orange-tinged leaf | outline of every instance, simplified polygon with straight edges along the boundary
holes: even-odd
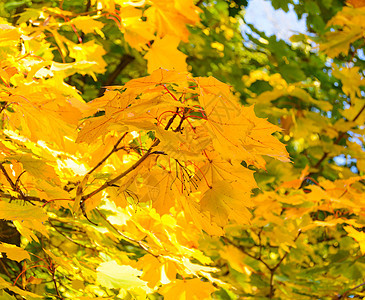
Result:
[[[178,280],[166,285],[159,289],[159,293],[163,295],[165,300],[199,300],[210,299],[210,295],[216,290],[211,283],[205,282],[198,278],[193,278],[195,279]]]
[[[154,34],[153,33],[153,29],[148,23],[143,21],[138,18],[138,19],[131,23],[126,25],[125,28],[124,38],[127,43],[133,47],[140,51],[142,50],[146,50],[147,46],[150,42],[150,41],[155,39],[156,38]]]
[[[200,230],[203,230],[210,235],[215,236],[222,236],[225,232],[214,222],[212,222],[211,217],[209,211],[205,211],[201,208],[199,203],[194,199],[190,197],[186,197],[182,196],[183,197],[179,197],[179,201],[185,213],[187,218],[192,221],[193,225]]]
[[[136,95],[145,92],[145,91],[153,88],[157,85],[169,83],[173,83],[177,84],[186,83],[189,78],[188,73],[183,72],[179,72],[172,70],[168,70],[160,68],[152,72],[151,75],[144,77],[131,80],[125,84],[124,88],[126,88],[125,93],[130,94],[134,94]]]
[[[90,119],[92,120],[87,120],[83,126],[81,131],[80,131],[76,140],[76,143],[80,143],[84,142],[88,143],[95,142],[98,137],[107,133],[107,129],[109,126],[112,119],[111,117],[101,116],[101,117]]]
[[[349,5],[353,6],[353,7],[357,8],[365,6],[365,0],[348,0],[346,3]]]
[[[7,24],[0,24],[0,43],[5,46],[6,45],[16,47],[18,40],[21,36],[18,29],[17,28]]]
[[[309,165],[307,165],[302,171],[299,179],[297,179],[290,181],[285,182],[279,187],[282,188],[289,188],[298,189],[301,185],[306,175],[309,174]]]
[[[194,80],[202,90],[201,94],[203,97],[207,94],[208,95],[212,94],[216,97],[208,100],[210,101],[204,104],[203,105],[208,116],[212,110],[216,109],[218,103],[220,107],[223,104],[231,105],[230,110],[234,102],[228,100],[230,93],[230,86],[226,84],[211,76],[207,77],[200,77],[194,78]],[[238,105],[236,105],[232,108],[238,108]],[[222,109],[222,107],[219,108]]]

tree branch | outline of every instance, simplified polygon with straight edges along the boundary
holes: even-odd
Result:
[[[8,174],[2,163],[0,163],[0,168],[2,172],[6,178],[9,183],[11,187],[14,191],[19,193],[22,199],[22,200],[27,201],[26,197],[20,189],[20,188],[17,187],[17,184],[14,183]]]
[[[275,272],[288,255],[290,250],[292,249],[292,246],[289,246],[289,251],[285,253],[278,263],[272,268],[270,270],[270,288],[269,299],[272,299],[274,296],[275,291],[274,288],[274,274]],[[299,237],[301,233],[301,230],[299,230],[297,235],[294,240],[294,244],[296,242]]]
[[[112,154],[124,148],[118,148],[118,146],[128,133],[129,132],[125,132],[123,135],[116,143],[113,147],[113,149],[100,161],[99,162],[96,166],[89,171],[85,176],[88,176],[101,166]]]
[[[338,297],[336,298],[341,299],[345,299],[350,292],[360,287],[365,285],[365,282],[362,283],[356,286],[355,287],[348,290],[341,295],[342,294],[336,296]]]
[[[256,257],[256,256],[249,253],[246,250],[243,246],[235,244],[235,243],[226,237],[223,236],[222,239],[227,243],[232,245],[238,249],[243,253],[251,258],[256,260],[259,261],[264,264],[267,269],[271,271],[272,268],[260,257]]]
[[[266,268],[270,271],[270,286],[269,299],[272,299],[274,296],[274,274],[281,264],[289,254],[289,251],[285,253],[278,263],[276,265],[272,267],[261,258],[261,248],[260,250],[259,257],[257,257],[247,252],[246,252],[245,248],[241,246],[236,244],[232,241],[226,237],[222,237],[223,240],[228,243],[232,245],[238,249],[243,253],[251,258],[252,258],[264,264]],[[299,230],[297,235],[294,240],[294,244],[296,242],[299,237],[301,233],[301,230]],[[289,250],[293,249],[290,245]],[[260,232],[260,241],[261,239],[261,230]]]
[[[316,168],[318,168],[321,164],[328,156],[331,153],[327,152],[324,152],[323,156],[321,157],[313,167]],[[334,144],[338,144],[341,140],[346,134],[346,132],[342,132],[336,139],[334,142]],[[360,116],[365,109],[365,104],[358,113],[351,122],[355,122]],[[311,172],[306,176],[310,177],[316,172]],[[304,187],[303,186],[304,181],[303,180],[301,187],[300,188]]]
[[[82,197],[82,201],[84,201],[93,196],[97,194],[105,189],[110,186],[117,182],[121,179],[127,175],[135,169],[145,160],[146,160],[151,153],[154,146],[152,145],[142,157],[133,165],[125,171],[113,179],[110,180],[106,182],[101,186],[92,192]]]
[[[103,85],[106,86],[113,84],[116,79],[118,76],[124,69],[130,63],[135,59],[134,57],[128,54],[124,54],[121,58],[119,63],[116,68],[110,75]],[[98,96],[100,97],[103,93],[105,89],[103,88],[101,88]]]
[[[160,142],[160,140],[156,139],[149,149],[146,152],[137,162],[128,169],[113,179],[110,180],[106,182],[101,186],[97,189],[90,193],[81,197],[81,201],[82,203],[89,198],[97,194],[102,191],[106,188],[112,185],[127,175],[139,166],[143,161],[147,159],[149,155],[154,154],[161,154],[159,153],[152,152],[153,148],[157,146]],[[179,110],[179,108],[176,109],[176,114],[173,115],[168,122],[164,129],[167,131],[172,124]],[[113,151],[114,149],[118,149],[117,147],[120,142],[119,140],[116,145],[113,149],[112,152],[107,155],[107,157],[109,157]],[[89,171],[89,173],[95,169],[95,167],[93,170]],[[122,138],[124,138],[124,134]]]

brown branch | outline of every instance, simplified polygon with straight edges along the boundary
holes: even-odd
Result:
[[[104,84],[105,86],[113,84],[116,79],[120,73],[124,70],[125,67],[135,59],[133,56],[126,54],[124,54],[121,58],[119,63],[115,70],[112,73],[108,78]]]
[[[274,271],[278,268],[285,259],[288,256],[289,252],[286,252],[280,260],[273,268]],[[301,230],[299,230],[297,235],[293,241],[295,243],[299,237],[301,233]],[[290,250],[294,247],[290,246],[289,245],[289,250]]]
[[[89,198],[95,195],[117,182],[124,177],[134,170],[144,161],[152,154],[163,154],[160,152],[152,152],[153,148],[160,144],[160,139],[156,139],[149,149],[145,152],[137,162],[125,171],[113,179],[110,180],[106,182],[101,186],[88,194],[81,197],[80,205],[83,210],[83,203]],[[173,115],[168,122],[164,129],[168,130],[171,125],[176,117],[176,116],[178,112],[179,108],[176,109],[176,114]],[[119,140],[116,145],[114,147],[111,153],[110,153],[106,156],[109,157],[114,150],[115,153],[114,149],[118,149],[117,147],[120,142]],[[85,212],[83,211],[84,216],[88,219]],[[90,173],[96,168],[96,167],[90,171],[88,172]],[[125,138],[123,137],[127,134],[124,134],[122,138]],[[91,221],[89,220],[92,223]]]
[[[116,143],[113,147],[113,149],[100,161],[99,162],[95,167],[88,172],[85,176],[88,176],[101,166],[112,154],[124,148],[118,148],[118,146],[128,133],[129,132],[125,132],[123,135]]]
[[[238,249],[243,253],[251,258],[256,260],[259,261],[264,264],[267,269],[271,271],[272,268],[260,257],[256,257],[256,256],[251,254],[246,251],[245,247],[238,245],[231,240],[226,237],[223,236],[222,239],[227,243],[232,245]]]
[[[258,257],[247,252],[243,246],[235,244],[234,242],[230,240],[226,237],[222,237],[223,240],[228,243],[232,245],[238,249],[243,253],[251,258],[261,262],[270,272],[270,286],[269,299],[272,299],[274,296],[274,274],[275,272],[288,255],[290,250],[292,249],[292,246],[289,247],[289,251],[285,253],[278,263],[274,266],[272,267],[267,263],[263,260],[260,252]],[[299,230],[297,235],[294,240],[294,244],[296,242],[299,237],[301,233],[301,230]],[[261,231],[260,234],[261,236]],[[260,251],[261,253],[261,248]]]
[[[263,228],[260,228],[260,230],[258,234],[259,244],[259,258],[261,258],[262,252],[262,245],[261,234],[263,230]]]
[[[52,275],[52,280],[54,284],[57,296],[57,298],[61,299],[62,300],[64,299],[60,294],[57,284],[56,278],[55,276],[56,268],[50,268],[50,271]]]
[[[105,86],[112,85],[118,76],[127,66],[129,64],[135,59],[134,57],[128,54],[124,54],[121,58],[119,63],[114,71],[109,75],[107,79],[103,85]],[[103,94],[104,90],[104,88],[101,88],[99,92],[99,97]]]
[[[24,201],[27,201],[26,197],[20,189],[21,188],[18,188],[16,183],[14,183],[8,174],[2,163],[0,163],[0,168],[2,172],[6,178],[9,183],[11,187],[14,191],[19,193],[21,197]]]
[[[9,278],[10,279],[13,281],[14,281],[14,279],[10,274],[8,270],[8,266],[5,266],[5,263],[3,261],[4,257],[0,259],[0,271],[1,269],[6,273],[5,276],[6,274]]]
[[[164,129],[166,130],[170,129],[169,128],[172,124],[177,115],[178,115],[179,111],[179,107],[177,107],[176,110],[175,114],[170,118],[167,124]]]
[[[275,272],[288,255],[290,250],[292,249],[292,246],[289,246],[289,251],[285,253],[278,263],[272,268],[270,270],[270,288],[269,299],[272,299],[274,296],[275,291],[274,290],[274,274]],[[301,230],[299,230],[297,235],[294,240],[294,244],[296,242],[299,237],[301,233]]]
[[[32,201],[46,203],[47,201],[38,197],[32,196],[28,196],[24,195],[25,199],[23,198],[20,199],[12,196],[12,195],[4,193],[1,190],[0,192],[0,196],[1,198],[5,198],[10,200],[14,199],[17,200],[21,200]]]
[[[154,143],[140,159],[133,165],[125,171],[113,179],[110,180],[106,182],[101,186],[95,190],[86,195],[82,197],[82,201],[84,201],[89,198],[95,195],[117,182],[138,167],[141,163],[147,159],[150,154],[152,154],[152,150],[156,143]]]
[[[337,295],[337,298],[340,299],[345,299],[350,292],[360,287],[365,285],[365,282],[362,283],[356,286],[355,287],[348,290],[341,295]]]
[[[324,152],[324,153],[322,156],[313,167],[316,168],[318,168],[321,164],[328,156],[331,153],[329,152]],[[346,132],[341,132],[334,142],[335,145],[337,145],[346,134]],[[365,109],[365,104],[358,113],[351,122],[355,122],[360,116]],[[308,175],[308,177],[310,177],[316,172],[310,172]],[[302,188],[303,186],[304,180],[301,187]]]
[[[6,110],[6,107],[10,104],[6,102],[5,102],[1,105],[0,109],[0,113],[2,113],[5,108]]]
[[[91,6],[91,0],[88,0],[85,10],[85,12],[88,12],[90,10]]]

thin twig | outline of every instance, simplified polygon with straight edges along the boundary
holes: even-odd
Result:
[[[288,255],[290,250],[292,249],[292,246],[289,246],[289,251],[285,253],[278,263],[272,268],[270,270],[270,288],[269,299],[272,299],[274,296],[274,274],[275,272]],[[298,233],[293,242],[295,243],[299,237],[301,233],[301,230],[299,230]]]
[[[338,299],[345,299],[350,292],[360,287],[365,285],[365,282],[362,283],[356,286],[355,287],[348,290],[341,295],[337,295]]]
[[[48,221],[51,225],[57,232],[68,240],[77,245],[84,248],[89,249],[95,252],[98,252],[95,248],[84,245],[80,243],[79,243],[66,235],[55,226],[49,218]]]
[[[289,247],[289,251],[285,253],[278,263],[274,266],[272,267],[267,263],[263,260],[260,253],[258,257],[247,252],[243,246],[239,245],[238,245],[226,237],[222,237],[224,241],[232,245],[238,249],[243,253],[251,258],[261,262],[270,272],[270,286],[269,299],[272,299],[274,296],[274,274],[275,272],[288,255],[290,250],[292,249],[292,246]],[[301,230],[299,230],[297,235],[294,240],[294,244],[296,242],[300,235],[301,234]],[[260,234],[261,236],[261,231]]]
[[[101,186],[95,190],[86,195],[82,197],[82,201],[84,201],[92,197],[105,189],[110,186],[117,182],[121,179],[127,175],[135,169],[145,160],[146,160],[151,153],[154,146],[152,145],[142,157],[133,165],[125,171],[113,179],[110,180],[106,182]]]
[[[56,278],[55,276],[56,268],[52,267],[50,271],[51,271],[52,276],[52,280],[54,284],[56,292],[58,298],[63,300],[64,299],[60,294],[57,284]]]
[[[143,249],[143,250],[157,258],[160,255],[157,255],[152,252],[151,251],[148,246],[143,243],[142,241],[138,241],[134,239],[129,237],[120,231],[112,224],[110,222],[97,208],[95,209],[98,213],[109,226],[116,232],[126,240],[134,244],[136,244]]]
[[[123,135],[116,143],[113,147],[113,149],[100,161],[99,162],[96,166],[89,171],[85,176],[88,176],[101,166],[112,154],[118,151],[124,149],[122,148],[118,148],[118,146],[128,133],[129,132],[125,132]]]
[[[256,257],[256,256],[251,254],[246,251],[245,247],[238,245],[226,237],[222,236],[224,237],[222,237],[225,242],[232,245],[238,249],[243,253],[253,259],[259,261],[264,264],[267,269],[271,270],[271,267],[260,257]]]
[[[16,192],[18,192],[23,200],[28,201],[23,193],[12,180],[8,174],[2,163],[0,163],[0,168],[10,185],[12,189]]]
[[[314,166],[314,168],[318,168],[321,164],[328,156],[331,153],[329,152],[324,152],[324,153],[320,159],[317,162]],[[338,144],[341,140],[346,134],[346,132],[341,132],[334,142],[334,144]],[[356,116],[351,121],[351,122],[355,122],[360,116],[365,109],[365,105],[363,105],[363,106]],[[310,177],[316,172],[311,172],[307,175]],[[302,188],[304,184],[304,180],[301,187]]]
[[[104,82],[103,86],[107,86],[112,85],[121,72],[135,59],[133,56],[126,54],[124,54],[121,58],[119,63],[114,71],[109,75],[107,80]],[[99,97],[103,94],[104,88],[101,88],[99,91]]]

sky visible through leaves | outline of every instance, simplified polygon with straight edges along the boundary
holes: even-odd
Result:
[[[294,10],[293,5],[289,4],[289,11],[285,13],[282,9],[276,10],[274,9],[270,2],[263,0],[250,0],[245,13],[245,20],[248,24],[252,24],[259,30],[264,32],[268,36],[276,35],[277,39],[281,39],[290,44],[289,38],[294,34],[300,33],[307,34],[306,27],[306,14],[299,20]],[[351,161],[356,162],[356,159],[354,159],[349,156],[340,155],[334,158],[335,162],[339,165],[344,165]],[[251,33],[250,28],[244,24],[241,29],[244,37],[246,32]],[[353,141],[357,141],[355,137]],[[353,167],[355,171],[357,167]]]
[[[245,20],[246,22],[255,26],[259,30],[264,32],[267,36],[276,35],[277,39],[281,39],[288,41],[290,37],[294,34],[299,32],[304,34],[306,31],[306,20],[305,14],[299,21],[297,16],[294,11],[293,5],[289,4],[289,11],[285,13],[282,9],[276,10],[272,7],[271,2],[263,0],[250,0],[247,9],[246,7]],[[243,32],[251,30],[246,26],[242,26],[242,30]]]

